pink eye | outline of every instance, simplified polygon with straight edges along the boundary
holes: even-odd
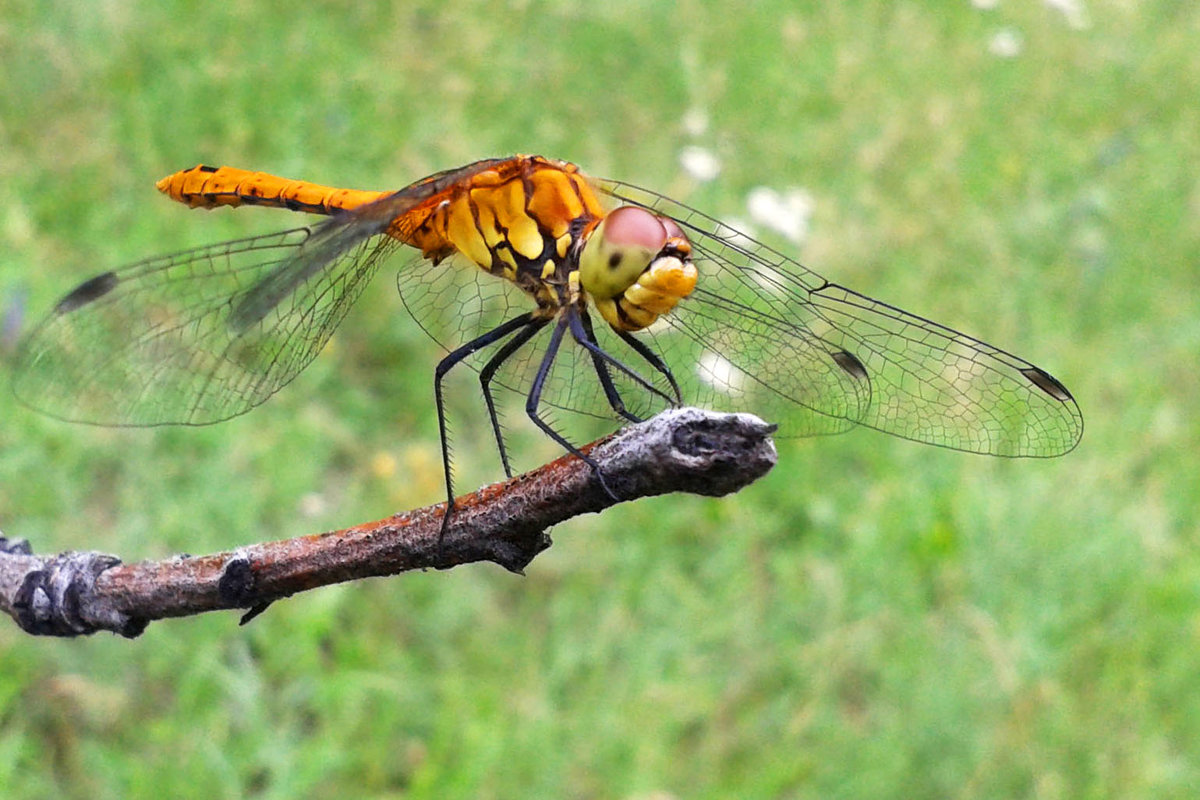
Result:
[[[659,252],[670,235],[658,217],[646,210],[635,206],[623,206],[610,213],[605,221],[605,239],[613,245],[620,247],[634,246],[644,248],[653,254]]]
[[[659,220],[667,234],[668,238],[687,238],[683,230],[675,220],[669,217],[660,217]]]

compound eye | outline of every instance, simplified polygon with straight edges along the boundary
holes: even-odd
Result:
[[[679,238],[686,239],[686,235],[680,225],[673,219],[669,217],[660,217],[659,220],[663,226],[668,238]]]
[[[642,208],[633,206],[623,206],[611,212],[605,220],[605,230],[604,235],[607,242],[612,248],[634,248],[652,253],[659,253],[670,234],[665,228],[662,219]]]

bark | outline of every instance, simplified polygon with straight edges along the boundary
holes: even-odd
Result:
[[[76,636],[107,630],[135,638],[153,620],[221,609],[248,609],[243,624],[278,599],[309,589],[345,581],[429,568],[445,569],[478,561],[492,561],[518,574],[552,542],[546,530],[564,520],[634,499],[672,492],[719,496],[736,491],[766,473],[776,463],[771,426],[752,416],[681,409],[666,412],[582,448],[600,467],[611,496],[588,463],[569,455],[512,479],[456,499],[456,509],[442,532],[443,503],[337,531],[242,547],[230,552],[124,564],[115,556],[94,552],[69,552],[51,556],[34,556],[25,540],[0,539],[0,606],[26,632],[37,635]]]

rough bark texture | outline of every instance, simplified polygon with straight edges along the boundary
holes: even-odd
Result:
[[[349,580],[427,568],[445,569],[474,561],[492,561],[517,573],[552,542],[546,531],[558,522],[629,500],[679,491],[717,497],[738,490],[767,472],[775,464],[775,449],[769,437],[775,428],[752,416],[681,409],[664,413],[583,448],[600,467],[617,501],[605,491],[592,468],[576,457],[566,456],[528,473],[456,499],[456,509],[442,535],[443,503],[342,530],[243,547],[228,553],[125,564],[114,556],[91,552],[70,552],[48,557],[33,556],[27,542],[0,537],[0,605],[27,633],[72,637],[106,629],[131,638],[139,635],[152,620],[220,609],[247,609],[246,622],[274,601],[304,590]]]

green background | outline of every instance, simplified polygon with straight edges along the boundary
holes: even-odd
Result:
[[[1194,797],[1200,784],[1200,407],[1200,102],[1200,5],[1192,2],[964,2],[562,3],[0,3],[0,349],[10,358],[15,324],[32,321],[85,276],[150,255],[291,226],[298,218],[278,211],[190,212],[156,195],[156,179],[203,160],[364,189],[394,189],[434,171],[513,151],[543,153],[658,190],[722,217],[742,217],[752,187],[805,188],[815,200],[811,237],[790,252],[829,277],[1022,354],[1060,377],[1078,398],[1088,425],[1080,448],[1060,460],[1010,461],[957,454],[860,431],[825,439],[779,441],[780,465],[761,483],[722,501],[680,496],[637,502],[563,524],[523,579],[488,564],[322,589],[282,603],[244,629],[233,612],[154,624],[140,639],[36,640],[0,624],[0,783],[5,797],[572,797],[1005,798]],[[389,274],[372,285],[321,358],[290,387],[253,414],[210,428],[143,431],[75,427],[38,416],[0,392],[0,528],[45,552],[92,547],[132,560],[218,550],[352,524],[440,500],[430,381],[438,350],[404,314]],[[457,446],[466,489],[501,475],[478,405],[462,400]],[[711,184],[687,178],[678,155],[689,144],[711,149],[724,168]],[[526,465],[558,454],[513,419]]]

